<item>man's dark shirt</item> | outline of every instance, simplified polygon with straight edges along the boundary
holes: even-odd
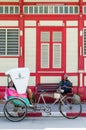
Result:
[[[62,80],[59,82],[58,86],[65,86],[72,87],[72,83],[67,79],[66,81]]]

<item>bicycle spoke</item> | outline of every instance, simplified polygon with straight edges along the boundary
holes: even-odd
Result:
[[[60,108],[59,108],[62,115],[67,118],[72,119],[77,118],[80,114],[82,110],[81,104],[79,103],[77,104],[72,102],[72,97],[68,97],[64,99],[63,102],[60,103]]]
[[[4,111],[5,117],[11,121],[15,121],[13,122],[19,121],[25,118],[27,112],[27,108],[26,105],[23,100],[16,98],[12,98],[14,99],[9,99],[6,103],[4,107]],[[17,104],[16,105],[16,103],[17,103]]]

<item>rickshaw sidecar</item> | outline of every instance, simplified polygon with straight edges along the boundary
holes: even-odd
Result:
[[[9,80],[11,80],[15,86],[16,88],[16,90],[8,88],[7,86],[7,89],[6,90],[7,100],[4,107],[4,113],[7,119],[11,120],[12,121],[18,121],[22,120],[25,116],[27,112],[27,106],[31,105],[30,104],[29,99],[28,101],[26,91],[27,87],[30,74],[30,72],[28,68],[14,68],[16,69],[12,69],[6,72],[5,74],[7,75],[8,79],[8,84],[9,86]]]

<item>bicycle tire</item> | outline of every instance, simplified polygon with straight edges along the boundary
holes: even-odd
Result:
[[[27,111],[27,107],[24,101],[20,98],[11,98],[13,99],[9,99],[5,104],[3,109],[5,117],[9,120],[15,122],[17,122],[23,120],[26,116]],[[17,103],[18,104],[15,103],[16,101]]]
[[[69,119],[74,119],[80,116],[81,112],[82,112],[82,108],[81,103],[76,103],[78,104],[73,103],[73,98],[71,97],[65,97],[61,102],[60,100],[59,109],[61,114],[65,117]]]

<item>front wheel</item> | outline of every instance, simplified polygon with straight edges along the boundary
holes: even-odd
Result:
[[[23,120],[26,116],[27,111],[27,107],[25,103],[22,99],[18,98],[12,98],[10,99],[5,103],[3,111],[4,111],[4,114],[7,119],[11,121],[15,122]]]
[[[66,97],[60,102],[59,109],[60,111],[63,116],[69,119],[74,119],[78,117],[81,113],[82,111],[82,107],[80,101],[79,103],[75,103],[73,102],[73,98],[71,97]]]

